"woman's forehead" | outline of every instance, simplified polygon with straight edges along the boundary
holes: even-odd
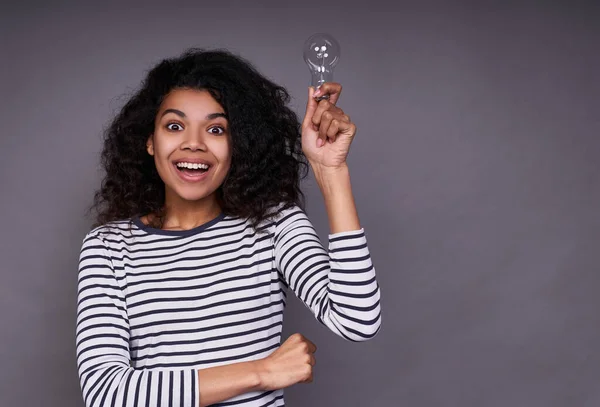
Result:
[[[181,112],[186,117],[192,119],[205,119],[210,115],[221,113],[220,117],[225,113],[223,108],[212,96],[207,90],[183,89],[174,89],[165,98],[161,104],[159,111],[159,116],[168,111],[175,113],[174,110]]]

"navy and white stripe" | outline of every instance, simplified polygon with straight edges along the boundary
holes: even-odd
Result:
[[[146,226],[138,219],[112,222],[90,231],[83,240],[79,262],[76,340],[78,369],[85,406],[199,406],[198,369],[264,358],[280,346],[283,315],[288,287],[292,290],[321,323],[340,336],[351,341],[363,341],[373,337],[381,327],[380,293],[363,230],[329,235],[329,251],[324,249],[310,221],[301,209],[295,207],[280,212],[276,217],[256,230],[244,219],[222,215],[210,222],[188,231],[164,231]],[[218,404],[222,406],[284,406],[283,390],[247,393]]]

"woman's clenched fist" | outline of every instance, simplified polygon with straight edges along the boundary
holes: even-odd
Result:
[[[266,358],[255,361],[260,379],[260,388],[264,390],[271,390],[282,389],[298,383],[310,383],[313,379],[313,368],[316,362],[314,355],[316,348],[315,344],[300,334],[297,333],[290,336],[279,348]]]

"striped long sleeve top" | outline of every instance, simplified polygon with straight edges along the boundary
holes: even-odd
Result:
[[[223,215],[201,226],[185,231],[169,231],[148,227],[138,218],[107,223],[90,231],[83,240],[79,259],[76,334],[77,367],[85,406],[171,406],[198,407],[199,401],[198,369],[264,358],[280,346],[283,317],[287,293],[290,288],[319,322],[344,339],[351,341],[363,341],[373,337],[381,326],[380,292],[363,229],[329,235],[328,250],[324,248],[306,214],[298,206],[282,211],[255,230],[246,219]],[[215,405],[247,407],[284,406],[283,390],[246,393]]]

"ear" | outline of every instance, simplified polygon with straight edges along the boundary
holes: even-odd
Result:
[[[150,135],[147,141],[147,150],[148,154],[152,156],[154,155],[153,140],[153,135]]]

